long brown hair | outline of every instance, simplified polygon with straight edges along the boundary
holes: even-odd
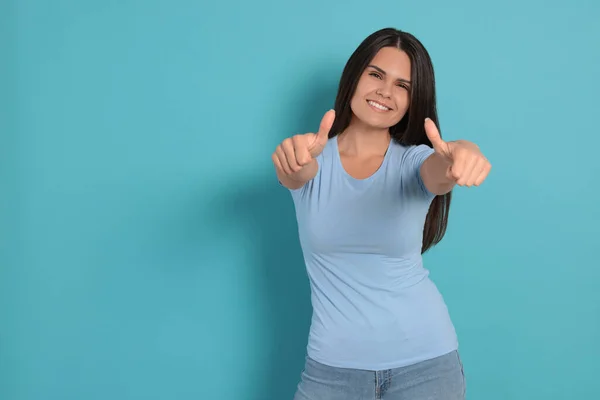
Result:
[[[425,144],[432,146],[425,132],[424,121],[426,117],[431,118],[439,128],[439,123],[436,106],[435,80],[433,67],[430,56],[422,43],[411,34],[392,28],[385,28],[371,34],[360,44],[348,60],[341,77],[335,103],[336,118],[329,134],[330,139],[342,132],[348,127],[352,117],[351,101],[362,73],[381,48],[386,47],[395,47],[405,52],[411,60],[411,91],[409,107],[404,117],[394,126],[390,128],[390,134],[393,140],[405,146]],[[430,206],[424,225],[422,249],[420,253],[424,253],[441,240],[446,231],[451,198],[451,192],[446,194],[435,196]]]

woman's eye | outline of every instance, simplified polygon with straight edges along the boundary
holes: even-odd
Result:
[[[374,72],[371,72],[370,75],[375,77],[379,79],[381,79],[381,76],[378,74]]]

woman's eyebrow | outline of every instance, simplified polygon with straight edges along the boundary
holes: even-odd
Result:
[[[384,70],[379,67],[371,64],[367,66],[376,70],[385,76],[388,74],[384,71]],[[410,80],[405,79],[401,78],[398,78],[398,80],[409,84],[411,83]]]

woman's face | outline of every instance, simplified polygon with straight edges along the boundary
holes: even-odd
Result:
[[[378,52],[362,74],[351,102],[351,108],[355,118],[368,125],[375,128],[388,128],[397,124],[404,116],[410,104],[411,72],[411,63],[407,54],[403,51],[393,47],[384,47]]]

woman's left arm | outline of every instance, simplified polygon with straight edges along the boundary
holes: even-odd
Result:
[[[481,185],[490,172],[491,164],[482,153],[477,145],[471,142],[462,140],[447,142],[443,141],[435,123],[428,117],[425,122],[425,131],[433,146],[434,152],[422,164],[420,171],[423,182],[429,191],[437,195],[443,195],[452,190],[455,185],[471,187]]]

